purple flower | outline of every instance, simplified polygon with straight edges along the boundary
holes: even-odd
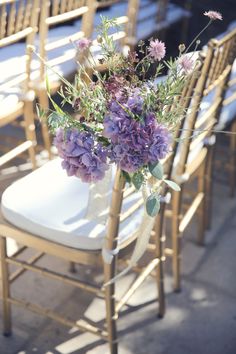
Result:
[[[210,18],[212,20],[222,20],[223,18],[221,13],[216,11],[207,11],[209,12],[204,12],[204,16],[206,16]]]
[[[92,42],[92,41],[86,38],[83,38],[81,39],[76,42],[76,46],[78,50],[82,52],[89,48]]]
[[[148,49],[149,53],[149,54],[154,60],[158,60],[159,61],[164,58],[166,51],[165,43],[157,39],[153,41],[150,41],[150,45]]]
[[[179,58],[178,63],[180,67],[180,69],[182,69],[185,74],[186,74],[190,73],[193,69],[194,65],[194,60],[188,55],[183,55]]]
[[[104,123],[104,136],[110,139],[111,143],[109,156],[112,162],[114,162],[123,170],[132,174],[145,165],[156,162],[160,159],[164,158],[169,151],[170,141],[170,135],[167,128],[157,123],[155,114],[153,112],[145,113],[143,109],[143,100],[138,89],[135,89],[130,95],[126,102],[121,106],[115,106],[110,103],[110,111],[105,118]]]
[[[76,176],[80,178],[84,182],[96,182],[100,180],[105,176],[105,172],[108,168],[107,159],[108,154],[108,150],[99,143],[95,141],[94,137],[91,133],[85,132],[86,131],[81,132],[75,129],[69,129],[65,131],[61,128],[57,132],[54,141],[55,146],[57,147],[59,156],[63,159],[62,164],[63,169],[66,169],[68,176]]]

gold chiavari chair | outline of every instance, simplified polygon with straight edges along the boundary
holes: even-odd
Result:
[[[103,270],[105,284],[114,278],[117,271],[116,267],[118,263],[125,264],[130,248],[137,238],[138,233],[142,225],[142,218],[144,207],[143,197],[131,187],[127,187],[120,171],[116,171],[111,198],[110,213],[106,212],[107,224],[103,224],[96,218],[99,214],[99,207],[93,220],[86,220],[87,201],[89,200],[89,186],[82,183],[76,178],[68,178],[65,172],[61,168],[59,159],[55,159],[9,187],[4,193],[2,199],[2,214],[0,226],[0,243],[3,298],[4,334],[11,334],[11,305],[15,304],[65,324],[97,335],[109,341],[111,354],[117,353],[116,320],[121,309],[149,274],[154,275],[157,283],[159,306],[159,316],[163,317],[165,310],[163,263],[164,259],[162,252],[164,248],[163,232],[165,205],[168,200],[168,190],[163,187],[163,195],[160,212],[155,221],[151,234],[151,240],[148,250],[152,254],[148,258],[147,266],[135,266],[133,270],[137,271],[139,275],[120,300],[116,299],[116,284],[112,283],[104,287],[100,284],[83,282],[71,277],[61,275],[51,270],[39,267],[36,262],[46,253],[71,262],[83,264],[89,266],[100,265]],[[30,270],[50,278],[60,280],[66,284],[70,284],[87,291],[105,297],[106,309],[107,330],[99,328],[89,324],[68,320],[50,310],[46,310],[38,306],[12,296],[9,285],[27,270]],[[178,109],[189,106],[196,79],[195,75],[189,77],[179,99],[165,109]],[[5,238],[9,235],[23,246],[16,256],[10,257],[6,254]],[[178,140],[174,140],[172,150],[164,164],[164,170],[167,177],[171,176],[174,157],[177,150]],[[18,258],[27,246],[39,252],[28,261],[24,261]],[[10,275],[8,269],[10,263],[22,268],[16,272]],[[43,192],[37,188],[39,184],[46,186]],[[110,262],[102,258],[101,252],[110,258]],[[177,138],[180,130],[175,128]],[[178,123],[183,126],[184,119]],[[76,196],[80,197],[79,203]]]
[[[1,74],[0,81],[0,125],[2,137],[0,142],[3,146],[3,153],[0,158],[0,167],[6,166],[11,160],[28,151],[33,168],[36,168],[35,147],[36,143],[33,107],[34,93],[30,88],[30,78],[32,54],[27,48],[27,45],[32,45],[37,28],[39,8],[39,1],[33,0],[28,0],[25,4],[21,1],[6,0],[0,3],[0,70]],[[14,138],[8,137],[5,128],[14,122],[22,116],[25,136],[21,142],[19,137]],[[19,69],[12,64],[12,47],[17,54],[18,44],[24,51],[24,58],[23,67]],[[7,131],[10,132],[13,128],[10,126]],[[12,76],[8,76],[10,70]],[[12,147],[13,142],[16,147]],[[8,143],[10,139],[10,146]]]
[[[183,233],[192,219],[194,215],[198,215],[198,243],[203,245],[206,220],[206,206],[208,203],[209,175],[211,174],[212,158],[214,139],[213,129],[217,121],[217,117],[222,103],[225,86],[231,70],[231,66],[226,62],[215,71],[211,70],[218,61],[218,56],[222,56],[223,52],[219,51],[215,41],[210,41],[205,52],[202,55],[204,61],[203,66],[198,78],[187,119],[186,119],[180,139],[180,146],[174,162],[174,168],[172,176],[173,180],[181,185],[181,193],[173,192],[171,210],[167,211],[167,217],[171,217],[171,248],[166,248],[166,255],[172,257],[172,266],[174,278],[174,290],[179,291],[181,287],[181,278],[180,274],[181,260],[181,240]],[[188,185],[195,180],[198,186],[193,189],[197,192],[185,201],[188,195]],[[199,112],[200,104],[211,96],[211,104],[206,107]]]
[[[236,28],[227,33],[219,39],[212,40],[212,45],[214,49],[212,56],[212,64],[210,68],[208,78],[209,82],[214,82],[222,71],[228,66],[231,68],[222,92],[223,100],[217,114],[217,122],[215,126],[215,131],[221,131],[227,129],[227,125],[231,125],[229,131],[234,134],[229,135],[230,145],[229,154],[225,154],[229,157],[228,159],[230,178],[229,184],[231,189],[231,193],[233,194],[235,179],[235,153],[236,149],[235,140],[235,122],[236,98],[234,84],[235,86],[235,80],[233,68],[234,68],[233,64],[235,59],[236,51]],[[206,225],[209,229],[211,222],[212,188],[213,184],[212,177],[212,167],[213,155],[209,160],[206,178],[206,186],[207,190],[206,197]],[[200,113],[212,105],[212,94],[208,94],[203,101],[200,107]],[[215,154],[213,147],[211,150],[211,155]]]
[[[123,258],[136,238],[140,226],[144,208],[142,194],[135,192],[134,188],[125,186],[124,178],[120,171],[116,172],[112,190],[110,207],[106,213],[107,219],[106,225],[95,218],[87,221],[83,215],[87,208],[87,201],[89,197],[89,187],[76,178],[69,178],[61,168],[60,159],[54,159],[8,187],[2,196],[2,215],[0,227],[0,243],[4,329],[4,334],[8,336],[11,332],[11,305],[14,304],[48,317],[70,327],[74,326],[80,330],[92,333],[108,341],[111,353],[117,353],[116,319],[120,310],[139,286],[150,273],[154,272],[158,287],[160,304],[159,315],[164,316],[164,300],[161,239],[156,237],[156,246],[154,255],[144,268],[137,268],[140,273],[119,302],[116,298],[115,284],[111,283],[105,287],[100,284],[90,284],[71,277],[61,275],[51,270],[39,267],[36,263],[44,254],[52,255],[65,260],[89,266],[100,266],[103,270],[105,283],[109,282],[116,274],[116,266],[118,261]],[[52,279],[61,280],[64,284],[68,284],[105,298],[107,329],[96,327],[83,321],[76,321],[68,320],[52,311],[43,309],[37,305],[18,299],[11,294],[10,285],[15,280],[28,269]],[[6,238],[8,234],[23,247],[18,252],[17,256],[9,257],[6,253]],[[26,247],[32,248],[38,252],[30,261],[19,260],[19,256]],[[9,263],[21,267],[17,272],[10,275],[8,269]],[[101,252],[102,248],[106,255],[110,260],[104,262]],[[44,191],[38,189],[39,184],[45,186]]]

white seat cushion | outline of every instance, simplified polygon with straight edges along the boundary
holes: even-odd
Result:
[[[20,101],[20,89],[18,88],[9,88],[9,89],[2,91],[0,91],[0,116],[7,116],[9,115],[16,110],[16,107],[17,105]]]
[[[225,129],[227,125],[228,125],[235,119],[236,115],[236,100],[234,100],[229,104],[223,106],[217,124],[214,129],[217,130],[221,130]],[[214,92],[211,92],[210,94],[203,99],[201,105],[200,104],[199,116],[204,113],[207,109],[209,109],[212,103],[212,101],[214,97]],[[233,91],[229,88],[226,92],[225,99],[229,98],[233,95]]]
[[[61,159],[58,158],[47,163],[42,167],[14,183],[3,192],[1,208],[3,215],[10,223],[22,229],[40,237],[74,248],[89,250],[96,250],[101,249],[106,229],[105,224],[99,224],[95,221],[90,221],[85,218],[89,193],[89,184],[83,183],[77,177],[68,177],[65,172],[61,167]],[[122,241],[131,236],[138,228],[142,218],[143,210],[141,207],[130,220],[129,217],[122,225],[120,229],[119,240]],[[123,210],[126,210],[136,199],[141,197],[139,193],[135,193],[125,200]]]
[[[17,43],[0,49],[0,73],[1,71],[0,80],[0,84],[4,83],[15,78],[20,74],[25,73],[26,67],[26,48],[24,43]],[[77,64],[75,60],[75,49],[71,43],[67,45],[53,50],[48,53],[48,61],[64,55],[68,55],[71,60],[57,64],[58,65],[53,66],[53,69],[60,74],[67,77],[71,74],[75,73],[77,69]],[[76,29],[72,26],[60,26],[49,31],[48,38],[48,43],[71,36],[76,33]],[[31,65],[31,71],[32,69],[31,78],[33,80],[37,80],[39,77],[39,73],[40,63],[38,58],[34,55]],[[49,69],[47,70],[50,82],[59,80],[57,75]],[[40,37],[36,36],[35,44],[37,52],[39,45],[39,38]]]

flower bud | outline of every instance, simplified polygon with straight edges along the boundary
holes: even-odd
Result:
[[[178,48],[179,48],[180,53],[183,53],[184,52],[186,47],[185,46],[184,44],[180,44]]]
[[[97,37],[97,42],[100,43],[104,42],[103,41],[103,38],[100,36]]]

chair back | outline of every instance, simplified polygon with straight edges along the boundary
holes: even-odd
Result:
[[[196,169],[196,160],[194,157],[198,158],[199,165],[206,154],[206,145],[208,145],[210,137],[213,135],[212,131],[217,122],[221,108],[226,87],[229,79],[235,52],[235,46],[236,30],[219,40],[213,39],[209,41],[206,50],[203,50],[200,55],[203,62],[203,66],[199,76],[188,116],[187,123],[183,128],[183,132],[181,135],[180,154],[181,158],[178,162],[178,166],[176,170],[178,175],[191,174],[192,169]]]
[[[40,26],[39,34],[40,32],[39,52],[41,57],[47,61],[48,65],[52,67],[65,63],[75,59],[75,53],[71,41],[76,41],[84,37],[90,38],[93,30],[93,19],[96,3],[94,0],[83,0],[79,1],[63,0],[58,0],[52,1],[46,0],[42,0],[41,3]],[[51,28],[62,25],[60,28],[61,30],[60,35],[55,35],[55,37],[49,40]],[[43,62],[41,62],[40,71],[40,82],[44,82],[45,78],[45,66]],[[71,23],[78,18],[81,22],[81,27],[78,32],[78,28],[72,26]],[[63,36],[63,30],[68,28],[62,27],[66,24],[69,24],[70,33],[68,35],[66,31]],[[71,50],[62,52],[64,48],[69,45]],[[48,59],[49,56],[54,58]],[[59,29],[59,27],[54,29]]]
[[[133,186],[128,186],[125,181],[122,171],[118,170],[117,171],[113,187],[108,224],[106,242],[106,248],[112,250],[117,248],[119,237],[119,231],[122,227],[122,224],[129,220],[130,224],[132,224],[131,220],[134,219],[135,215],[141,208],[145,209],[144,202],[144,198],[142,192],[137,192]],[[167,156],[162,162],[164,173],[164,178],[170,179],[172,174],[174,161],[180,143],[178,139],[181,134],[181,127],[183,127],[188,117],[187,112],[191,104],[193,95],[197,82],[197,77],[196,73],[188,75],[182,88],[178,95],[174,96],[173,100],[166,105],[163,109],[167,115],[173,111],[179,111],[179,121],[172,127],[173,135],[171,150]],[[149,183],[158,185],[161,189],[162,198],[161,209],[156,219],[153,236],[156,237],[160,237],[162,233],[164,215],[165,205],[165,199],[169,190],[167,185],[151,176],[149,178]],[[142,222],[143,211],[139,216],[139,221],[136,226],[132,230],[133,233],[129,239],[122,243],[119,248],[125,248],[137,238],[139,228]],[[200,71],[202,65],[199,61],[198,68]]]
[[[9,45],[25,40],[26,45],[32,45],[34,42],[34,37],[37,30],[39,11],[39,0],[6,0],[0,3],[0,49]],[[26,80],[26,88],[28,88],[29,79],[30,73],[30,65],[32,57],[32,53],[26,46],[26,55],[25,60],[26,66],[25,75],[23,76]],[[15,78],[13,84],[19,84],[22,80],[22,75],[19,79]],[[8,83],[8,87],[10,87],[12,83]],[[3,88],[1,86],[1,91]]]
[[[2,74],[0,80],[0,129],[17,119],[19,116],[24,116],[24,123],[27,141],[25,141],[12,150],[12,139],[16,145],[16,141],[5,133],[1,140],[4,153],[0,158],[0,166],[4,165],[25,151],[29,149],[32,162],[35,164],[35,159],[33,151],[33,147],[35,143],[33,116],[32,102],[34,98],[33,91],[30,92],[30,79],[32,52],[27,46],[34,44],[34,37],[37,29],[39,10],[39,0],[5,0],[0,2],[0,59],[2,54],[4,59],[0,64],[0,70]],[[4,77],[4,72],[9,69],[9,63],[12,59],[11,54],[15,49],[14,55],[17,55],[17,46],[20,46],[25,54],[23,60],[24,67],[22,71],[19,64],[19,72],[14,73],[10,79]],[[25,102],[31,102],[29,105]]]
[[[101,15],[109,18],[110,19],[116,18],[116,21],[119,26],[118,28],[113,28],[111,32],[112,36],[115,41],[120,41],[121,49],[126,45],[133,47],[136,42],[136,25],[137,17],[139,9],[139,0],[129,0],[125,1],[115,0],[101,0],[97,2],[97,12],[95,18],[95,27],[100,24],[101,20],[100,17]]]

